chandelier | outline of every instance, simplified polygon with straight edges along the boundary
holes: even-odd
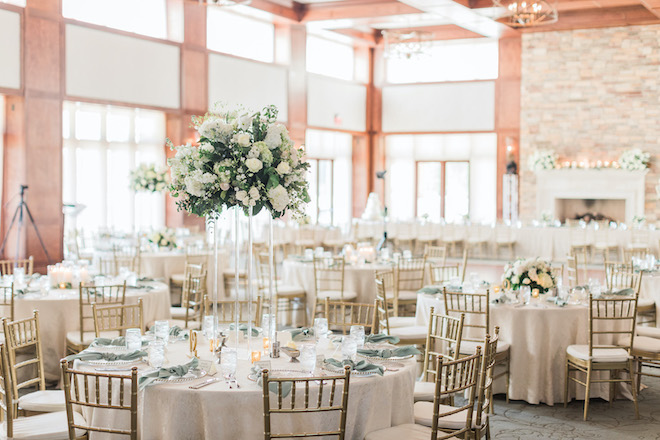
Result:
[[[381,32],[384,39],[384,56],[390,58],[396,58],[409,59],[426,54],[431,47],[432,33],[425,31],[389,31],[383,30]]]
[[[558,22],[558,14],[556,5],[552,5],[545,0],[515,1],[510,2],[499,0],[493,0],[495,7],[505,8],[507,12],[503,16],[505,23],[515,28],[522,27],[528,27]]]
[[[231,6],[242,5],[246,6],[250,4],[252,0],[199,0],[199,3],[206,5],[223,6]]]

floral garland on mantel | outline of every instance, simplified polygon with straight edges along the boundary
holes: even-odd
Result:
[[[529,167],[532,171],[536,171],[558,169],[619,169],[629,171],[637,171],[646,169],[650,161],[650,154],[637,148],[624,151],[617,161],[566,161],[560,162],[556,153],[550,150],[538,150],[533,153],[529,160]]]

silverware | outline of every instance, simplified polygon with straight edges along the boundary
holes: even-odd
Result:
[[[217,378],[211,378],[197,384],[189,386],[190,389],[199,389],[217,382],[221,379]]]
[[[231,380],[234,382],[234,383],[237,389],[241,387],[240,386],[235,378]]]

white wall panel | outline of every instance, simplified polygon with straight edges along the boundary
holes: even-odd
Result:
[[[21,33],[20,16],[18,13],[0,9],[0,87],[16,89],[19,89],[21,85]]]
[[[279,111],[278,120],[285,122],[288,120],[288,104],[287,69],[281,66],[257,62],[216,54],[209,54],[209,76],[208,80],[209,106],[221,101],[230,105],[242,105],[255,111],[272,104],[278,107]]]
[[[362,131],[366,131],[366,86],[331,79],[320,76],[308,75],[308,100],[307,104],[308,118],[308,125],[316,127]],[[340,124],[336,124],[336,116],[341,120]]]
[[[73,25],[66,25],[66,92],[69,96],[90,98],[169,108],[178,108],[180,95],[180,49],[175,46]]]
[[[383,88],[383,132],[421,132],[444,131],[487,131],[494,130],[494,105],[495,83],[490,81],[478,82],[408,85],[402,86],[388,86]]]

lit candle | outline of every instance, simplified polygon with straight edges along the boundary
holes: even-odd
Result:
[[[60,283],[59,284],[59,288],[61,289],[65,289],[66,287],[66,283],[62,282]]]
[[[266,337],[264,337],[263,340],[263,345],[264,351],[268,351],[270,347],[270,338]]]
[[[251,362],[253,363],[261,360],[261,351],[253,351],[251,354]]]

